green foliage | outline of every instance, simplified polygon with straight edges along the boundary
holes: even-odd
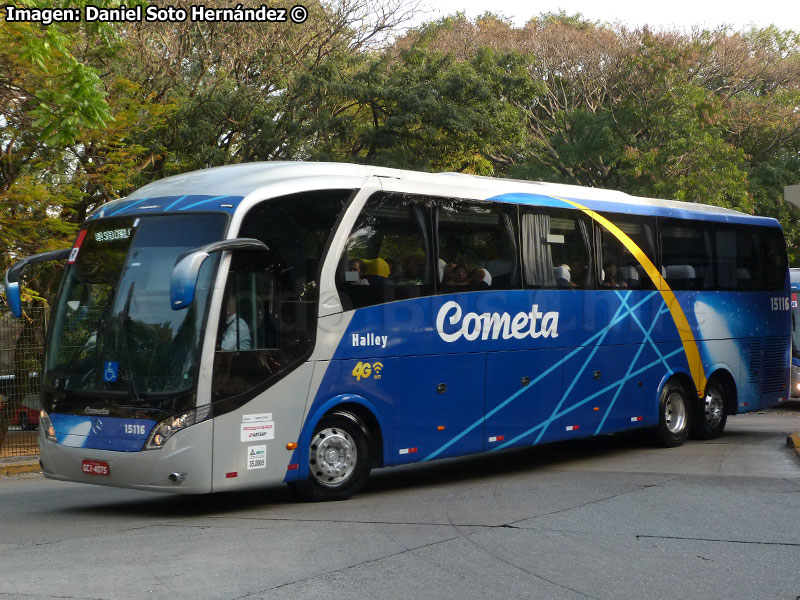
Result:
[[[32,23],[7,21],[4,17],[0,22],[0,62],[5,76],[0,88],[0,96],[7,100],[3,107],[3,116],[25,119],[36,132],[39,139],[55,146],[72,143],[82,127],[102,127],[112,117],[97,70],[83,61],[77,54],[81,45],[89,38],[107,42],[112,31],[108,24],[100,23],[85,24],[54,23],[44,27]],[[82,8],[89,2],[49,2],[37,0],[25,0],[16,6],[31,8]],[[93,2],[94,5],[103,6],[109,2]]]
[[[307,23],[280,28],[265,23],[141,24],[60,23],[46,27],[0,20],[0,239],[4,260],[67,245],[90,210],[155,179],[191,169],[256,160],[336,160],[433,171],[454,171],[607,187],[639,195],[708,203],[775,217],[784,225],[793,261],[800,261],[800,216],[782,200],[783,186],[800,182],[800,38],[797,33],[770,27],[741,32],[722,30],[688,34],[625,29],[562,13],[543,14],[519,28],[489,13],[471,22],[462,14],[428,23],[384,43],[374,43],[399,23],[399,12],[377,12],[368,1],[311,3]],[[58,275],[41,270],[28,284],[43,298],[52,293]],[[26,7],[83,7],[88,2],[23,0]]]
[[[527,92],[531,85],[526,73],[524,57],[517,53],[496,52],[489,48],[481,48],[468,61],[460,60],[451,52],[442,52],[431,48],[423,35],[416,43],[397,53],[385,53],[350,61],[341,70],[326,62],[304,80],[308,93],[315,101],[314,113],[320,128],[316,145],[310,152],[310,158],[332,158],[410,169],[467,172],[486,175],[493,174],[495,163],[504,161],[504,151],[522,141],[519,125],[522,116],[518,108],[506,99],[521,89]]]

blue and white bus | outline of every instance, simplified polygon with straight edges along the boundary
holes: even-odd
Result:
[[[613,191],[451,174],[430,174],[346,164],[268,163],[219,167],[164,179],[99,208],[86,220],[72,248],[24,259],[5,274],[9,300],[19,314],[19,278],[26,264],[47,260],[66,260],[65,274],[50,322],[43,375],[40,446],[42,470],[48,478],[157,491],[200,493],[259,487],[284,482],[312,499],[345,499],[363,487],[370,469],[646,428],[661,445],[678,446],[690,435],[708,439],[721,434],[728,416],[782,403],[789,395],[791,309],[786,246],[777,221],[710,206],[635,197]]]

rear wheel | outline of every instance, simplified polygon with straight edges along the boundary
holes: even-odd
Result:
[[[359,491],[366,482],[370,470],[369,445],[367,441],[367,429],[359,418],[346,411],[325,416],[317,426],[308,448],[309,466],[309,477],[305,480],[290,483],[293,490],[308,499],[317,501],[326,500],[342,500],[350,497]]]
[[[680,446],[688,437],[691,419],[689,395],[684,385],[679,380],[669,380],[662,391],[659,406],[659,423],[655,430],[654,438],[657,443],[665,447],[673,447]]]
[[[725,428],[727,417],[725,410],[725,388],[715,380],[707,383],[704,400],[695,403],[692,427],[692,437],[699,439],[713,439],[719,437]]]

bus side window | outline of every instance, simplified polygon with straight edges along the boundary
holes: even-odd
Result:
[[[520,223],[520,233],[522,253],[522,268],[525,288],[594,289],[595,280],[591,252],[593,233],[591,222],[576,211],[539,207],[521,208]]]
[[[670,288],[674,290],[712,290],[716,288],[715,273],[715,266],[713,258],[711,224],[707,222],[675,219],[659,219],[662,261],[662,274]]]
[[[426,296],[432,294],[432,260],[430,228],[430,202],[427,197],[404,194],[379,193],[369,199],[348,238],[344,252],[340,260],[336,283],[342,304],[345,309],[358,308],[411,298]]]
[[[761,244],[761,236],[751,228],[742,228],[728,225],[714,224],[714,244],[717,275],[717,290],[740,291],[763,290],[765,269],[762,265],[766,266],[770,264],[765,257],[764,250]]]
[[[654,290],[656,286],[635,253],[606,228],[597,225],[599,278],[600,287],[606,289]],[[615,214],[604,214],[605,217],[633,242],[640,251],[644,253],[653,265],[657,264],[655,221],[651,219],[626,216]]]
[[[441,293],[488,289],[514,289],[520,286],[516,229],[516,207],[500,204],[470,202],[453,199],[436,199],[435,204],[435,216],[438,250],[437,282]]]
[[[764,256],[764,289],[768,291],[780,291],[784,289],[786,282],[788,263],[787,264],[786,243],[782,230],[776,227],[766,228],[761,228],[759,237],[762,239],[762,244]]]

